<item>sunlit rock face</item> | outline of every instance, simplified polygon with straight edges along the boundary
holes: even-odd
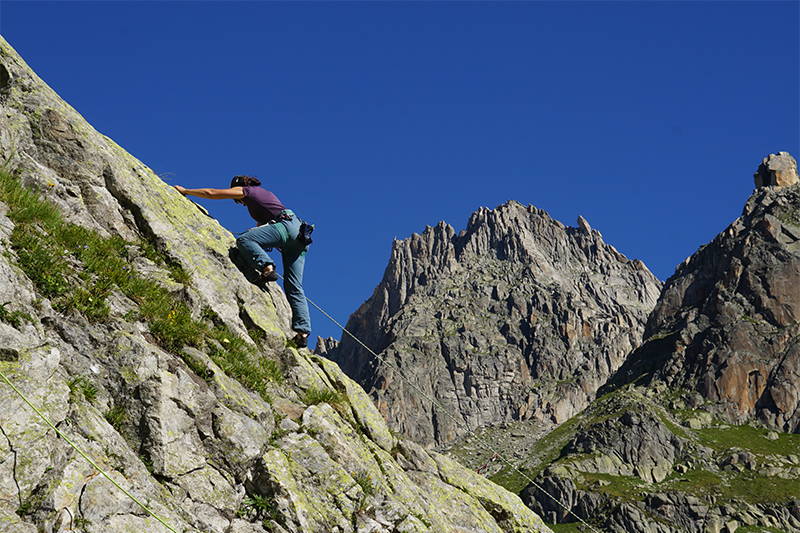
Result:
[[[231,256],[234,237],[140,162],[90,126],[35,75],[5,40],[0,37],[0,209],[0,369],[58,428],[174,530],[221,533],[400,532],[511,532],[550,531],[516,496],[450,460],[393,435],[366,393],[333,363],[287,345],[289,306],[276,285],[264,292],[250,282]],[[0,533],[67,532],[160,532],[168,530],[111,484],[31,410],[4,382],[0,382]],[[51,202],[50,209],[31,201],[31,191]]]
[[[779,152],[775,154],[771,154],[764,158],[757,171],[754,175],[755,187],[771,186],[786,187],[794,185],[800,181],[798,177],[797,162],[788,152]]]
[[[720,403],[727,418],[735,422],[759,421],[778,430],[796,432],[800,427],[800,234],[800,186],[759,187],[747,202],[742,215],[711,242],[685,261],[668,281],[647,325],[644,344],[626,363],[616,381],[629,381],[640,375],[664,381],[669,385],[695,390],[710,400]],[[789,170],[795,159],[783,152],[780,158]],[[776,160],[771,155],[758,169],[761,173]]]
[[[451,225],[441,223],[407,239],[395,241],[384,277],[369,299],[350,317],[347,328],[386,360],[382,364],[347,335],[329,355],[370,392],[394,429],[423,444],[446,444],[476,428],[524,419],[561,423],[585,407],[598,389],[641,341],[645,322],[662,286],[641,261],[625,258],[580,216],[577,227],[567,227],[539,209],[512,201],[493,209],[482,208],[471,216],[465,230],[457,234]]]
[[[532,453],[526,466],[540,475],[520,492],[525,502],[550,523],[574,522],[576,514],[604,531],[619,533],[651,533],[731,531],[743,526],[788,531],[800,530],[800,506],[797,499],[800,471],[800,355],[800,185],[773,184],[756,189],[737,220],[678,267],[667,283],[648,321],[642,346],[633,352],[591,405],[549,437],[557,454]],[[770,155],[759,168],[759,173],[780,167]],[[794,163],[790,155],[781,153],[780,161]]]

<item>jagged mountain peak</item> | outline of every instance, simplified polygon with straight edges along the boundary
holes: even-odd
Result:
[[[641,273],[643,283],[656,280],[641,260],[630,260],[604,241],[601,233],[590,226],[583,216],[579,216],[576,227],[569,227],[551,217],[546,211],[511,200],[493,209],[482,207],[470,215],[465,229],[457,233],[451,225],[443,221],[407,238],[394,240],[388,264],[381,283],[382,293],[372,295],[386,301],[380,305],[382,319],[387,319],[395,314],[419,288],[428,285],[432,279],[449,275],[455,269],[479,270],[482,262],[488,257],[519,265],[531,265],[532,274],[542,278],[561,279],[565,270],[573,273],[586,270],[592,262],[610,262]]]
[[[581,216],[576,227],[567,227],[539,208],[511,201],[492,209],[482,207],[471,214],[464,230],[457,232],[444,221],[408,238],[395,241],[383,279],[371,296],[350,318],[347,328],[390,363],[382,365],[346,335],[336,349],[328,353],[353,377],[369,389],[395,428],[425,443],[447,443],[471,428],[525,418],[559,423],[585,405],[599,385],[639,341],[644,322],[659,293],[660,283],[641,261],[631,261],[604,240]],[[465,421],[457,425],[444,413],[398,381],[396,374],[411,375],[428,393]]]

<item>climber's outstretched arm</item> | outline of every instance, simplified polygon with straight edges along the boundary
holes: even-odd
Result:
[[[240,199],[244,198],[244,192],[242,187],[235,187],[227,189],[202,188],[194,189],[188,189],[176,184],[174,188],[179,192],[185,196],[190,195],[208,199]]]

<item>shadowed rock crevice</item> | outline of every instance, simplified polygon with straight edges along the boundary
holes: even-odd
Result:
[[[10,88],[12,80],[10,73],[2,63],[0,63],[0,97],[10,92]]]
[[[17,493],[18,504],[22,507],[22,494],[17,477],[17,453],[11,441],[0,423],[0,434],[2,434],[7,444],[9,453],[11,454],[12,460],[12,477]],[[3,462],[7,461],[7,457],[2,461]]]

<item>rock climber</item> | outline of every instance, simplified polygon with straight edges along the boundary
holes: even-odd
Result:
[[[238,204],[246,206],[252,218],[257,222],[258,226],[250,229],[238,237],[236,241],[237,248],[249,264],[259,272],[258,285],[276,281],[278,277],[274,262],[264,249],[277,248],[281,252],[283,263],[285,292],[292,311],[292,329],[296,334],[293,341],[297,347],[306,347],[311,327],[309,313],[302,283],[307,244],[298,239],[302,223],[292,210],[287,209],[273,193],[263,188],[259,179],[251,176],[239,175],[234,176],[228,189],[201,188],[188,189],[176,184],[174,188],[184,196],[190,195],[208,199],[232,199]]]

